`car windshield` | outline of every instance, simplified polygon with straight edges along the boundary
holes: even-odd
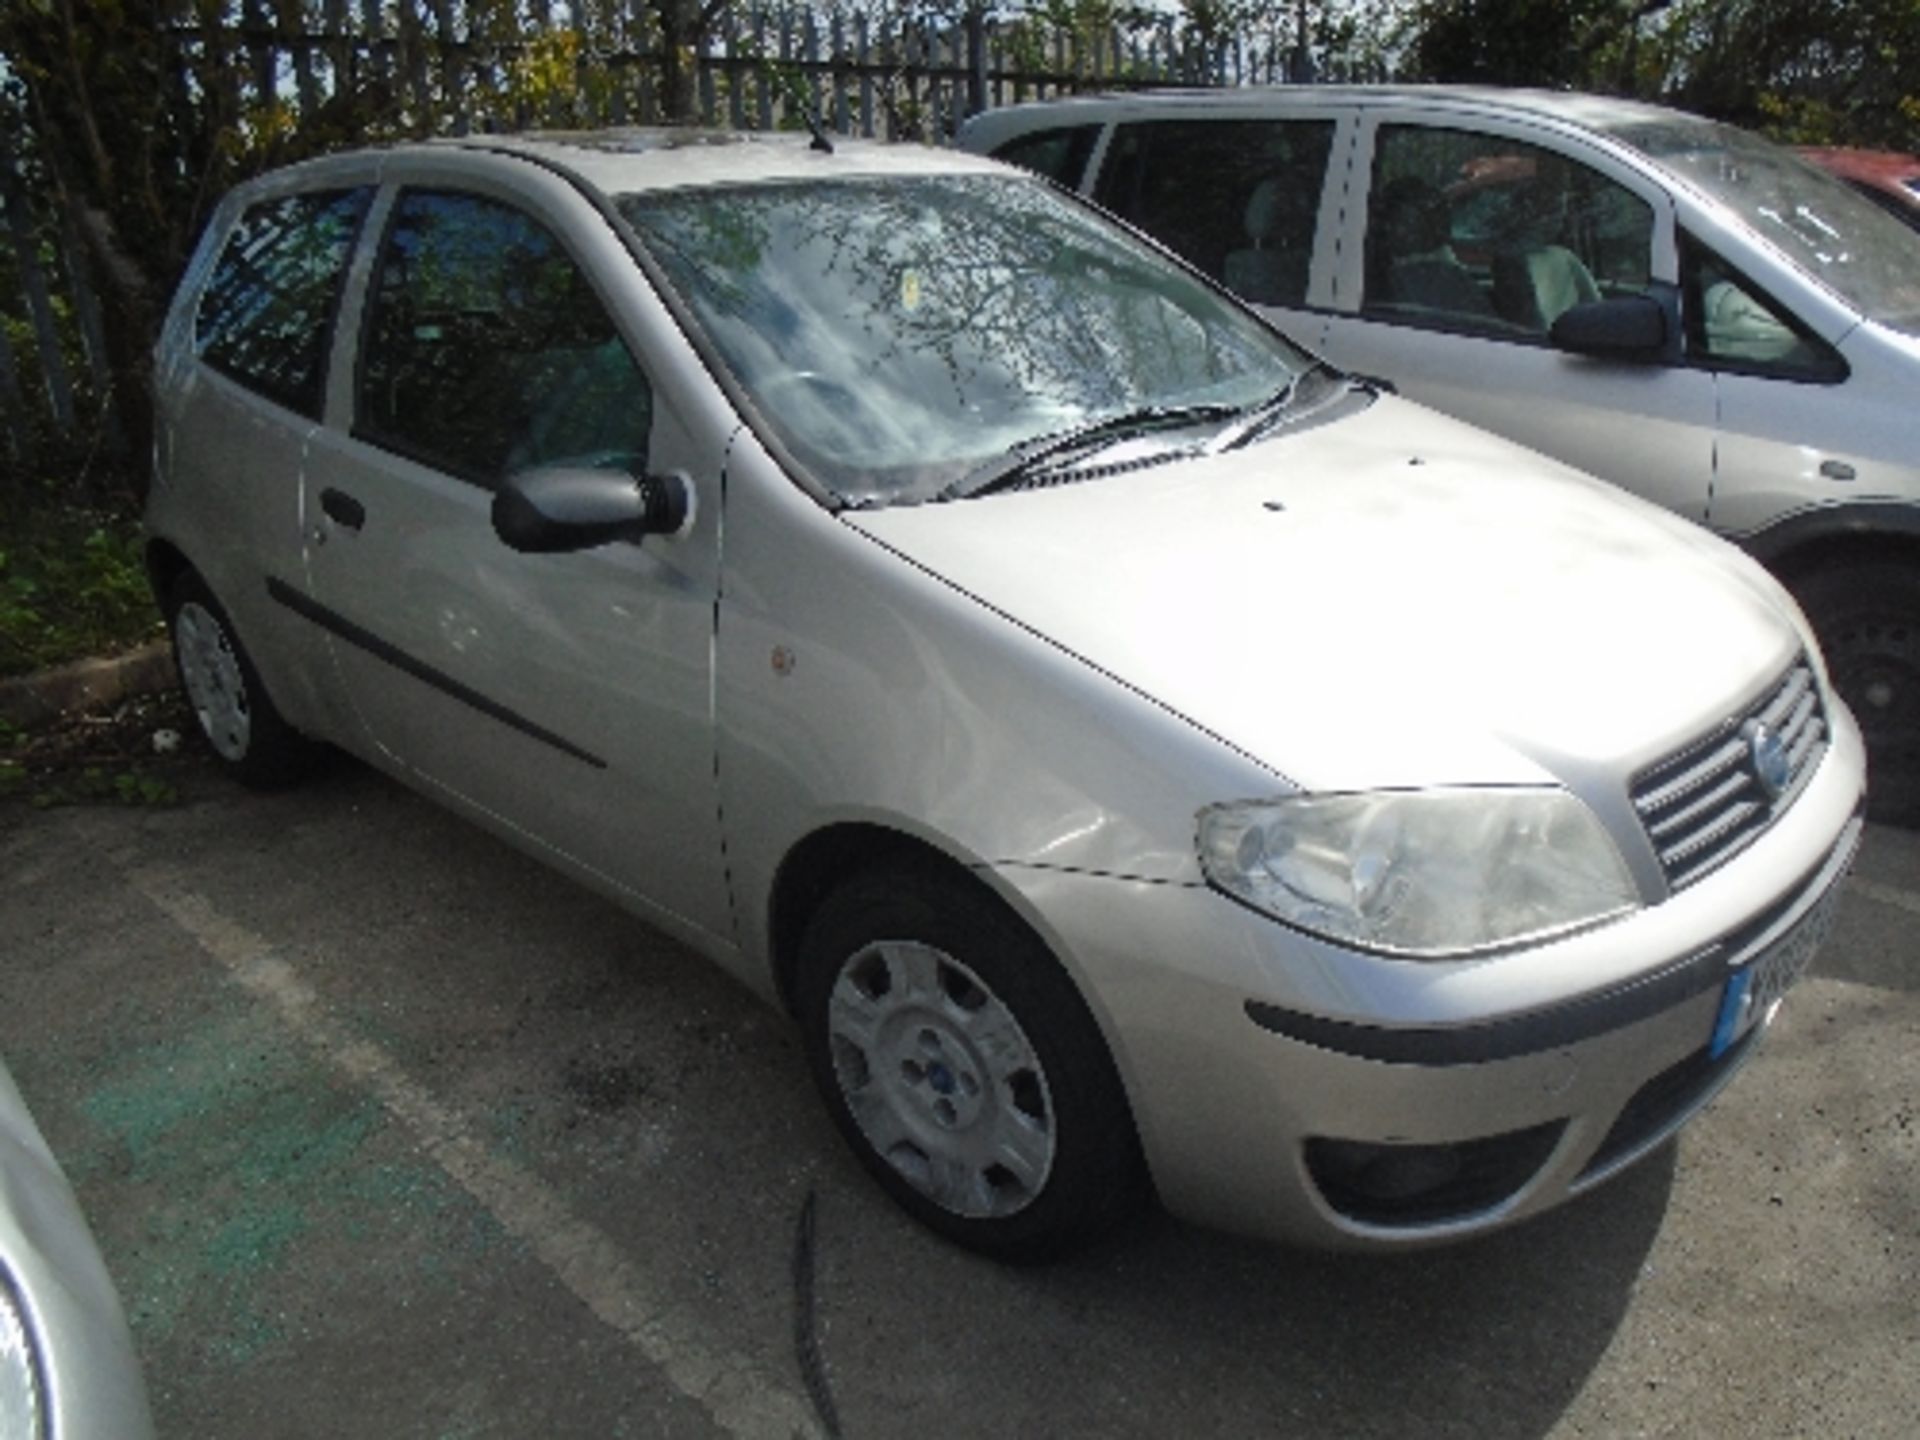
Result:
[[[1633,122],[1613,132],[1734,211],[1798,266],[1868,317],[1910,334],[1920,334],[1920,237],[1837,179],[1786,150],[1739,128],[1711,122]]]
[[[1128,416],[1157,431],[1212,422],[1271,400],[1311,363],[1275,332],[1130,235],[1029,176],[972,174],[705,187],[625,196],[618,202],[779,444],[822,488],[844,503],[867,506],[915,503],[969,490],[968,478],[1029,444],[1085,432],[1089,444],[1126,434]]]

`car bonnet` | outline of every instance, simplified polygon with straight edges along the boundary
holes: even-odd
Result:
[[[1605,767],[1636,768],[1700,734],[1783,669],[1804,640],[1779,587],[1730,546],[1611,487],[1404,401],[1382,398],[1365,413],[1223,454],[967,501],[846,514],[846,521],[941,578],[1309,789],[1536,782]]]

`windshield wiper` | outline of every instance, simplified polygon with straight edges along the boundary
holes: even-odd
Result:
[[[1290,410],[1300,395],[1303,382],[1317,373],[1334,374],[1326,362],[1316,360],[1292,377],[1272,395],[1238,413],[1240,423],[1223,430],[1208,443],[1205,449],[1208,453],[1217,453],[1249,444],[1260,436]]]
[[[941,501],[975,497],[1016,485],[1044,463],[1074,450],[1159,429],[1175,429],[1240,416],[1240,407],[1223,404],[1196,404],[1180,406],[1150,405],[1091,421],[1015,445],[1003,455],[966,473],[941,491],[936,498]]]

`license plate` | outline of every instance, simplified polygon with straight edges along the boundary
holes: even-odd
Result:
[[[1825,939],[1832,920],[1838,886],[1833,887],[1792,928],[1761,955],[1728,976],[1710,1044],[1710,1057],[1719,1058],[1766,1016],[1803,973]]]

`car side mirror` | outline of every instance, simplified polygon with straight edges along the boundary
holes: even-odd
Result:
[[[637,477],[622,472],[575,466],[552,466],[523,471],[507,477],[495,494],[490,517],[498,538],[515,551],[537,554],[580,551],[622,539],[636,541],[647,535],[676,535],[686,527],[692,511],[692,487],[683,473]]]
[[[1665,308],[1654,297],[1643,295],[1625,295],[1576,305],[1562,313],[1553,322],[1548,335],[1552,344],[1563,351],[1603,359],[1652,361],[1665,357],[1668,341],[1668,323]]]

